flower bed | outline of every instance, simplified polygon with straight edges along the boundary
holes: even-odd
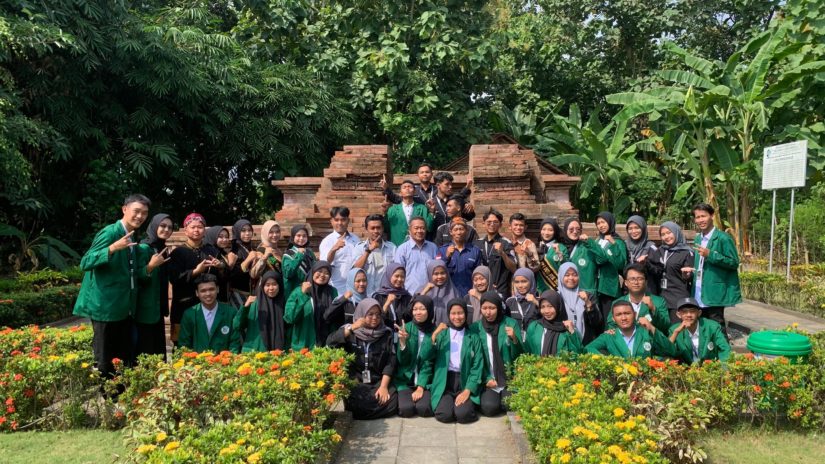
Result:
[[[19,273],[12,278],[0,278],[0,326],[19,327],[32,324],[44,324],[65,318],[71,315],[74,304],[79,292],[80,283],[83,273],[76,267],[60,272],[48,269]]]
[[[518,359],[517,374],[510,384],[517,392],[510,398],[510,405],[520,418],[529,439],[541,462],[660,462],[701,461],[707,456],[696,445],[697,437],[709,427],[731,425],[743,420],[773,424],[780,422],[799,428],[818,430],[825,425],[825,356],[823,350],[825,334],[815,339],[816,350],[809,364],[793,365],[783,358],[772,361],[755,359],[750,355],[735,357],[725,365],[714,361],[695,368],[653,359],[641,362],[597,355],[540,358],[525,356]]]
[[[790,282],[786,281],[784,275],[774,274],[763,272],[740,272],[740,280],[743,296],[750,299],[814,315],[820,317],[825,317],[825,277],[810,270],[808,274],[801,272]],[[818,266],[814,269],[819,270]]]

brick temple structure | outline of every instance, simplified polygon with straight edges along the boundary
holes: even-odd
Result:
[[[516,144],[497,144],[493,145],[472,145],[468,155],[455,161],[444,169],[454,176],[454,192],[460,191],[471,177],[474,182],[470,199],[477,214],[473,225],[482,232],[482,213],[491,207],[500,211],[505,217],[505,233],[507,219],[512,213],[521,212],[528,218],[528,234],[537,236],[539,223],[544,217],[557,216],[560,223],[566,218],[577,214],[569,199],[569,189],[579,181],[578,177],[569,176],[553,165],[537,157],[533,151]],[[314,244],[331,231],[328,212],[332,206],[348,206],[351,211],[351,232],[363,237],[363,221],[368,213],[380,213],[384,197],[379,185],[382,175],[391,180],[396,192],[405,178],[418,183],[417,174],[393,175],[387,145],[367,145],[362,146],[345,146],[334,155],[323,177],[297,177],[273,181],[273,185],[283,193],[284,207],[274,215],[286,235],[293,224],[306,223],[311,226]]]

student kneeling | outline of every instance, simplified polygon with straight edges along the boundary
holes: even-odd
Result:
[[[228,350],[236,353],[240,351],[241,343],[239,332],[233,329],[233,322],[236,312],[234,308],[226,304],[217,302],[218,289],[217,276],[210,274],[202,274],[196,278],[196,295],[201,303],[187,309],[182,316],[178,342],[179,347],[190,349],[197,352],[207,351],[218,352]]]
[[[692,298],[682,298],[677,305],[677,315],[682,322],[671,327],[670,341],[675,345],[677,357],[684,362],[690,364],[710,360],[726,361],[730,358],[731,348],[724,334],[720,324],[708,318],[700,318],[701,310],[697,301]]]
[[[344,400],[345,408],[352,412],[354,418],[360,420],[377,419],[396,415],[398,408],[396,389],[391,384],[397,363],[392,330],[384,324],[381,308],[375,299],[365,298],[357,304],[353,317],[354,323],[346,325],[329,335],[326,341],[328,346],[343,348],[348,352],[355,354],[355,359],[349,366],[349,375],[359,382],[352,388],[349,397]]]
[[[585,347],[589,353],[608,354],[625,358],[635,357],[640,358],[648,358],[654,356],[660,356],[671,357],[675,356],[675,348],[668,338],[653,326],[647,318],[642,318],[636,321],[636,315],[630,302],[622,300],[615,300],[612,306],[612,316],[619,330],[609,330],[602,334]]]
[[[522,334],[519,323],[515,319],[504,316],[504,305],[498,293],[493,290],[482,295],[481,302],[482,320],[473,324],[472,330],[479,336],[485,361],[485,388],[480,399],[480,405],[481,413],[486,416],[494,416],[506,410],[504,400],[511,394],[507,389],[507,373],[511,370],[516,359],[524,350],[522,343]]]

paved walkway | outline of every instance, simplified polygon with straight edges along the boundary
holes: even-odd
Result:
[[[825,320],[813,316],[784,309],[749,300],[746,300],[734,307],[725,309],[725,317],[727,321],[746,328],[751,331],[768,330],[781,330],[796,323],[800,329],[813,333],[825,331]]]
[[[406,419],[398,417],[371,421],[353,421],[338,455],[337,464],[375,463],[380,464],[424,463],[429,464],[515,464],[520,463],[505,414],[494,418],[480,417],[478,421],[472,424],[443,424],[432,418],[418,418]]]

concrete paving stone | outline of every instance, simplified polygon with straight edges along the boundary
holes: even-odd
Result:
[[[481,418],[476,422],[472,424],[460,425],[456,427],[456,434],[457,438],[483,436],[501,436],[510,434],[509,427],[507,420],[507,416],[503,415],[499,417],[489,418]]]
[[[397,458],[397,464],[458,464],[458,456],[456,448],[451,447],[416,446],[400,447]]]
[[[400,447],[448,447],[452,448],[456,447],[456,436],[453,430],[449,430],[426,428],[408,428],[401,436]]]
[[[350,433],[350,436],[363,437],[397,437],[400,435],[402,426],[402,418],[393,418],[380,420],[364,421],[357,420],[353,421]]]
[[[419,429],[420,428],[430,429],[451,430],[458,428],[459,426],[454,423],[443,423],[438,421],[433,418],[424,418],[417,417],[413,418],[403,418],[402,430],[409,428]]]
[[[367,460],[362,458],[354,457],[352,458],[339,458],[336,462],[336,464],[396,464],[396,457],[385,457],[371,458]]]
[[[460,457],[458,461],[459,464],[518,464],[519,462],[516,457],[504,458],[486,458],[464,457]]]
[[[509,435],[502,434],[497,436],[491,436],[484,434],[473,437],[458,438],[458,451],[460,457],[464,457],[483,458],[487,457],[494,458],[505,458],[515,456],[515,448],[512,439]]]
[[[339,454],[342,459],[345,458],[350,459],[357,458],[368,461],[370,459],[381,457],[396,457],[399,447],[399,441],[397,437],[386,437],[382,438],[370,437],[354,437],[350,431]]]

